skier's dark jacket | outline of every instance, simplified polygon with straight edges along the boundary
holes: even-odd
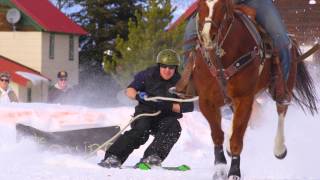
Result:
[[[148,97],[152,97],[156,96],[167,97],[177,98],[177,96],[168,92],[168,89],[175,86],[181,76],[176,69],[175,73],[172,78],[168,80],[164,80],[160,75],[160,69],[159,65],[158,65],[147,68],[146,70],[142,71],[135,75],[134,79],[128,87],[134,88],[136,90],[142,92],[146,92],[148,95]],[[140,102],[135,108],[135,115],[143,113],[148,113],[157,112],[159,109],[158,104],[155,103],[154,105],[146,104]],[[184,112],[192,112],[194,107],[192,102],[188,102],[186,103],[180,103],[181,111],[180,113],[172,112],[173,111],[162,112],[161,115],[165,115],[174,116],[177,118],[181,118]],[[164,103],[170,103],[171,107],[173,102],[167,101]]]

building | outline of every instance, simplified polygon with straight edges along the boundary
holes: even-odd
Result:
[[[0,72],[8,72],[11,74],[11,78],[10,87],[16,92],[18,96],[20,101],[25,102],[30,102],[34,101],[38,102],[45,101],[47,96],[48,88],[48,86],[50,79],[44,76],[39,72],[21,64],[0,55]]]
[[[31,69],[34,72],[39,72],[41,76],[53,80],[48,83],[43,82],[42,88],[28,86],[30,90],[29,94],[32,94],[30,101],[46,101],[47,96],[48,86],[55,81],[57,72],[61,70],[67,71],[69,75],[69,81],[71,85],[78,84],[79,78],[79,58],[78,54],[79,42],[79,36],[87,34],[81,27],[72,21],[55,7],[47,0],[0,0],[0,55],[6,59]],[[18,90],[20,99],[23,97],[27,97],[22,90]],[[28,98],[21,99],[28,102]],[[37,96],[42,94],[42,98]],[[18,81],[18,87],[21,85]],[[10,15],[9,10],[12,11]],[[21,86],[22,89],[25,87]]]

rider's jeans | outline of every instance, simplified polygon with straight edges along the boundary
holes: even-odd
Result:
[[[196,16],[192,16],[188,21],[186,26],[185,28],[184,37],[184,41],[186,41],[190,40],[195,37],[197,37],[197,29],[196,20]],[[184,52],[190,51],[191,50],[195,48],[196,44],[194,43],[184,43],[183,48]],[[188,60],[188,55],[184,56],[183,57],[183,64],[185,65]]]
[[[279,50],[281,63],[282,64],[283,72],[285,79],[287,80],[288,78],[290,66],[290,62],[291,56],[290,54],[291,42],[288,36],[286,28],[282,21],[281,17],[277,9],[272,1],[273,0],[245,0],[244,3],[245,4],[255,9],[256,9],[256,19],[259,24],[267,31],[272,38],[275,46]]]

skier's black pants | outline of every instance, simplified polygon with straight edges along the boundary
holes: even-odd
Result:
[[[114,155],[118,157],[121,161],[123,163],[133,151],[133,150],[138,148],[142,145],[146,143],[148,139],[150,134],[154,135],[154,139],[153,141],[146,150],[144,154],[144,158],[154,154],[159,156],[163,160],[166,158],[173,146],[179,138],[181,133],[181,127],[176,117],[165,117],[158,116],[154,117],[143,117],[138,119],[131,125],[132,129],[126,132],[121,136],[114,143],[105,154],[105,160],[109,155]]]

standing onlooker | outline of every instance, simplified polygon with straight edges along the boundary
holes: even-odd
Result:
[[[7,72],[1,72],[0,75],[0,104],[2,103],[19,102],[19,101],[15,93],[9,86],[10,81],[11,77],[9,73]]]
[[[59,71],[57,75],[58,80],[56,84],[49,89],[48,102],[53,103],[61,103],[65,102],[65,99],[67,94],[70,90],[67,80],[68,80],[68,73],[65,71]]]

